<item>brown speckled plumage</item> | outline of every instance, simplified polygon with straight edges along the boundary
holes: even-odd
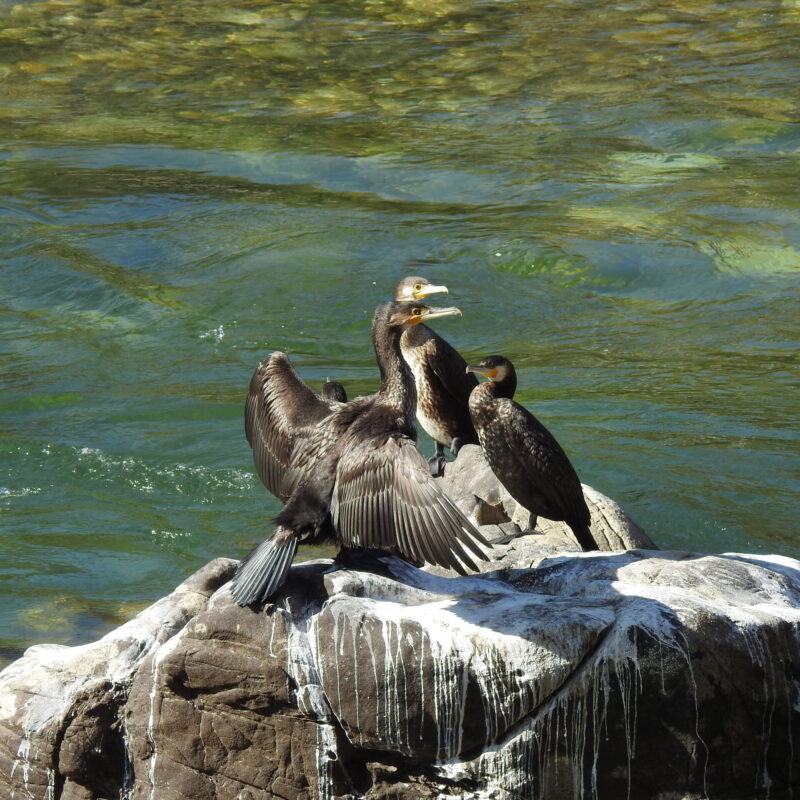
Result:
[[[466,371],[467,362],[445,339],[422,323],[405,329],[400,341],[402,355],[412,372],[416,387],[417,397],[416,416],[421,426],[437,444],[437,456],[443,461],[436,466],[439,472],[444,465],[443,447],[451,448],[456,455],[458,447],[467,443],[478,443],[477,434],[471,420],[468,407],[470,393],[477,384],[475,377]],[[396,300],[418,299],[436,291],[446,291],[446,287],[433,285],[425,278],[412,276],[401,281],[396,290]]]
[[[406,330],[401,339],[401,350],[404,358],[410,367],[416,384],[417,398],[416,414],[420,423],[431,438],[447,447],[451,447],[454,438],[460,438],[461,444],[477,442],[477,435],[470,417],[468,406],[470,393],[478,383],[475,377],[466,372],[466,361],[451,345],[428,327],[420,324]]]
[[[333,539],[344,547],[381,549],[393,552],[418,565],[426,561],[463,572],[476,569],[472,556],[484,556],[477,543],[485,541],[431,477],[425,461],[416,448],[414,413],[416,394],[409,370],[400,353],[400,335],[418,311],[434,317],[435,311],[419,303],[390,302],[379,305],[373,321],[373,341],[382,378],[379,393],[343,404],[322,400],[299,377],[283,353],[275,353],[258,367],[250,386],[244,423],[259,475],[269,490],[287,502],[276,518],[279,528],[274,536],[251,553],[234,577],[233,596],[241,606],[265,601],[282,584],[299,540]]]
[[[534,514],[553,520],[567,522],[583,550],[596,550],[597,546],[589,531],[590,514],[584,499],[580,480],[564,451],[543,424],[526,409],[513,400],[516,383],[516,374],[510,361],[500,356],[491,356],[481,362],[480,368],[470,367],[490,377],[489,381],[480,384],[471,394],[469,408],[485,457],[495,474],[514,499]],[[493,379],[489,374],[493,369],[495,374]]]

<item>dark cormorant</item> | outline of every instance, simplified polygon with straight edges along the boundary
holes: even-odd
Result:
[[[517,385],[516,373],[512,363],[504,357],[495,355],[483,359],[478,366],[467,366],[468,371],[486,376],[489,380],[478,387],[470,394],[469,409],[485,456],[494,473],[513,498],[532,513],[553,520],[566,522],[583,550],[598,550],[590,531],[590,513],[585,502],[580,481],[570,461],[551,433],[528,411],[512,399]]]
[[[342,403],[347,403],[347,397],[345,389],[343,385],[337,381],[333,381],[328,377],[322,387],[320,395],[324,400],[334,401]]]
[[[470,394],[478,382],[474,376],[466,372],[467,363],[451,345],[427,326],[421,324],[409,327],[401,336],[401,351],[413,374],[417,392],[416,415],[421,425],[436,443],[435,454],[428,461],[432,475],[442,475],[445,464],[444,447],[449,447],[455,457],[463,444],[479,442],[470,416],[468,406]],[[397,285],[395,300],[400,301],[418,300],[436,292],[448,292],[445,286],[432,285],[424,278],[414,276],[406,278]]]
[[[303,383],[283,353],[276,353],[260,364],[252,380],[246,408],[246,429],[259,475],[269,490],[287,502],[276,518],[277,531],[249,555],[235,575],[231,592],[238,605],[250,605],[267,600],[282,584],[300,541],[336,540],[343,548],[366,548],[393,552],[416,564],[427,562],[454,569],[462,574],[477,569],[470,555],[485,558],[478,544],[487,542],[438,486],[417,448],[414,415],[416,392],[410,372],[399,350],[403,331],[426,320],[459,313],[458,308],[434,309],[419,303],[386,302],[377,307],[371,330],[382,381],[378,393],[343,404],[325,402]]]

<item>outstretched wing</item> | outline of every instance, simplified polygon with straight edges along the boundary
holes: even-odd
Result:
[[[292,451],[297,439],[307,435],[310,430],[331,413],[331,405],[313,392],[303,381],[294,369],[285,353],[277,351],[259,364],[252,377],[245,408],[245,433],[252,449],[256,469],[262,481],[269,491],[281,499],[287,499],[281,490],[284,475],[291,462]]]
[[[414,563],[427,562],[454,569],[461,574],[478,570],[471,556],[486,559],[478,544],[489,545],[486,541],[431,477],[427,464],[411,440],[399,435],[370,439],[347,449],[339,460],[331,508],[334,525],[340,542],[343,546],[382,549],[395,552]]]

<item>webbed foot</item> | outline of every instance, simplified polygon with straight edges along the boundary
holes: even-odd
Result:
[[[428,459],[428,464],[430,472],[433,477],[439,477],[443,476],[445,467],[447,463],[447,460],[443,454],[441,455],[434,455]]]
[[[444,447],[441,443],[437,442],[435,444],[435,455],[428,459],[428,464],[430,472],[433,477],[441,477],[444,473],[445,466],[447,463],[444,453]]]
[[[464,443],[461,437],[453,437],[450,447],[451,452],[454,458],[457,457],[459,451]]]

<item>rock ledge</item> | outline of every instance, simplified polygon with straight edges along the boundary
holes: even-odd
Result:
[[[563,528],[518,535],[528,513],[512,505],[482,469],[479,454],[465,449],[443,480],[459,503],[491,537],[505,537],[482,574],[463,579],[420,570],[392,557],[352,553],[346,562],[316,561],[295,565],[280,595],[260,613],[233,605],[227,586],[237,562],[217,558],[130,622],[94,643],[78,647],[36,646],[0,674],[0,797],[43,800],[300,800],[362,797],[373,800],[461,797],[477,800],[675,798],[790,798],[800,775],[800,580],[800,562],[778,556],[706,555],[652,550],[650,540],[610,499],[589,497],[600,553],[580,554]]]
[[[800,563],[777,557],[635,551],[545,558],[536,569],[506,569],[466,579],[432,575],[388,556],[371,560],[372,571],[337,568],[326,560],[297,565],[279,601],[260,614],[234,605],[225,585],[235,562],[213,561],[169,596],[96,644],[74,648],[34,647],[0,675],[0,786],[4,797],[79,799],[119,797],[173,799],[364,797],[567,798],[788,797],[799,770],[800,696]]]

